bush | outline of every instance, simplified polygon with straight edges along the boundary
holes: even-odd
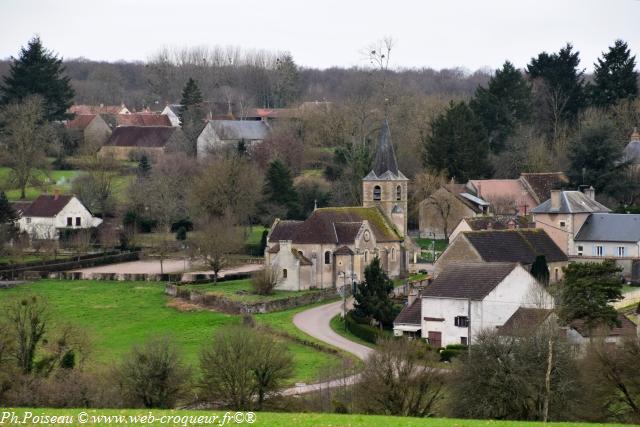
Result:
[[[252,274],[251,282],[254,293],[261,295],[269,295],[273,293],[275,288],[280,281],[280,276],[278,270],[270,267],[266,267],[262,270],[260,270]]]
[[[365,341],[375,344],[379,339],[383,338],[384,334],[379,329],[364,323],[359,323],[353,313],[349,312],[346,317],[346,327],[348,331]]]
[[[443,348],[439,349],[440,361],[443,362],[450,362],[454,358],[467,351],[468,347],[464,345],[460,344],[450,344]]]

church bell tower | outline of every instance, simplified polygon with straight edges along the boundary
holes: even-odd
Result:
[[[385,117],[380,134],[378,146],[374,162],[373,168],[363,180],[363,207],[378,207],[395,226],[403,238],[407,233],[408,199],[408,179],[399,171],[395,154],[391,140],[391,135],[388,123]]]

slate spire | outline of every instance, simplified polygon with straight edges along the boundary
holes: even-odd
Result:
[[[396,158],[392,143],[389,125],[387,119],[385,118],[381,129],[378,147],[374,162],[373,171],[378,177],[389,171],[395,175],[399,174]]]

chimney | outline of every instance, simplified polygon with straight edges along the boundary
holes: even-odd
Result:
[[[58,200],[60,195],[60,190],[57,188],[55,188],[53,192],[54,194],[54,200]]]
[[[414,303],[417,298],[419,294],[417,289],[412,288],[409,293],[408,296],[408,305],[410,305]]]
[[[584,193],[589,199],[594,200],[595,200],[595,190],[592,185],[590,187],[585,189],[584,192]]]
[[[561,190],[551,190],[551,209],[558,210],[560,209],[560,204]]]

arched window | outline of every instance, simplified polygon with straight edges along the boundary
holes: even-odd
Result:
[[[324,263],[327,264],[331,264],[331,253],[330,251],[326,251],[324,255]]]
[[[396,191],[396,200],[400,201],[401,199],[402,201],[402,189],[400,185],[398,185]]]
[[[373,200],[376,201],[380,201],[381,199],[381,195],[382,191],[380,186],[379,185],[375,185],[373,191]]]
[[[364,262],[366,263],[368,262],[368,258],[369,252],[368,250],[365,250],[364,255]]]
[[[396,253],[395,248],[392,248],[391,251],[391,260],[394,261],[395,261]]]
[[[283,278],[286,279],[287,277],[287,269],[283,269],[282,274]]]
[[[557,282],[559,279],[559,269],[557,268],[554,269],[555,281]]]

